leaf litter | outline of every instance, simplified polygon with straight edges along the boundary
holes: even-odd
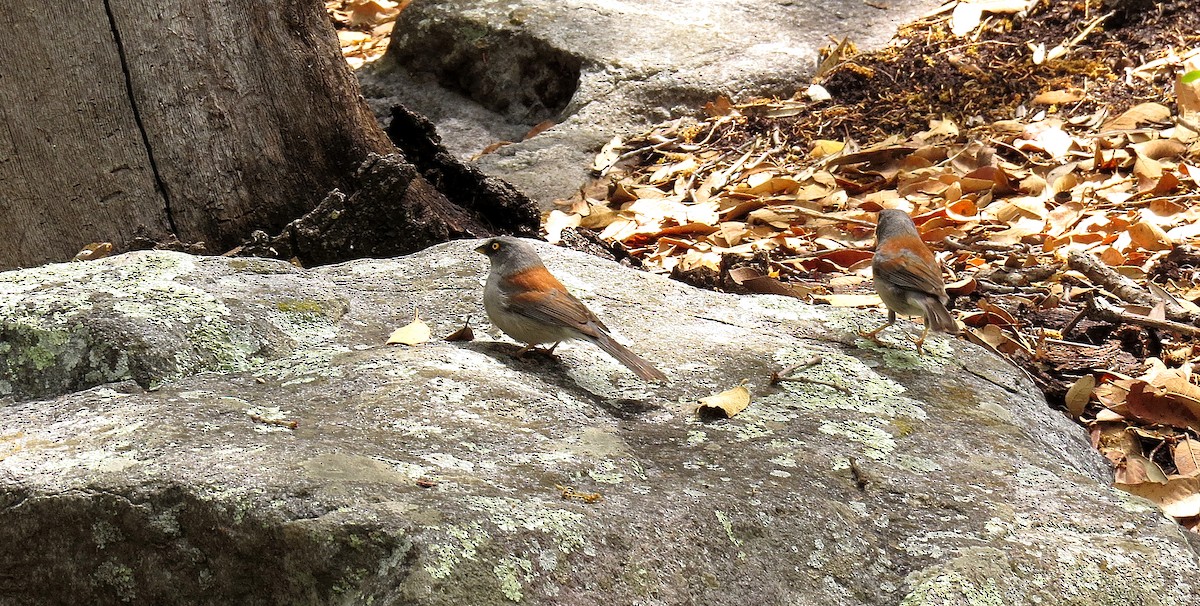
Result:
[[[388,45],[394,24],[401,11],[409,5],[412,0],[325,0],[325,7],[336,29],[343,56],[354,70],[382,57]]]
[[[860,55],[846,39],[827,50],[815,78],[790,99],[714,100],[699,117],[674,119],[628,139],[614,139],[595,157],[594,180],[544,218],[548,240],[601,241],[635,265],[710,289],[779,294],[836,306],[879,307],[869,279],[874,216],[883,207],[907,209],[949,273],[947,288],[967,339],[993,351],[1028,372],[1051,401],[1090,430],[1094,446],[1114,464],[1117,487],[1153,500],[1185,526],[1200,530],[1200,387],[1192,371],[1200,357],[1200,140],[1200,13],[1187,0],[1164,0],[1147,8],[1107,10],[1101,0],[1002,0],[972,3],[952,2],[902,30],[894,47]]]

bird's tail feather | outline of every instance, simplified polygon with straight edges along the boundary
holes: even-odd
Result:
[[[941,332],[952,334],[959,334],[959,328],[958,324],[942,302],[937,299],[931,297],[926,299],[924,307],[925,309],[924,319],[926,324],[930,329]]]
[[[649,363],[616,341],[609,335],[601,331],[597,331],[598,334],[594,341],[600,348],[634,372],[640,378],[647,381],[667,381],[667,376]]]

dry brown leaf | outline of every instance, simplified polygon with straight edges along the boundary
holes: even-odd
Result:
[[[1171,115],[1170,109],[1159,103],[1148,102],[1137,105],[1124,112],[1119,116],[1106,123],[1101,127],[1102,131],[1132,130],[1143,124],[1166,121]]]
[[[1007,334],[997,324],[988,324],[978,329],[971,328],[967,332],[968,338],[978,344],[985,345],[1001,353],[1010,355],[1020,351],[1029,353],[1029,349],[1021,343]]]
[[[1167,476],[1158,465],[1138,452],[1127,452],[1123,464],[1118,467],[1115,474],[1115,483],[1128,486],[1149,483],[1163,485],[1168,482]]]
[[[1131,146],[1139,156],[1155,160],[1160,160],[1166,158],[1171,158],[1180,156],[1187,152],[1187,146],[1180,142],[1172,139],[1156,139],[1149,141],[1135,144]]]
[[[1193,477],[1200,476],[1200,441],[1189,438],[1184,438],[1178,442],[1172,450],[1173,460],[1179,475],[1186,477]]]
[[[551,243],[555,244],[561,241],[561,234],[564,229],[581,226],[582,218],[579,214],[573,213],[565,213],[559,210],[555,209],[549,212],[544,221],[543,229],[546,231],[546,240]]]
[[[1128,415],[1152,423],[1158,423],[1200,431],[1200,400],[1171,390],[1165,387],[1155,387],[1143,381],[1134,381],[1126,396],[1124,409]]]
[[[717,394],[700,399],[697,409],[697,415],[703,418],[731,418],[746,408],[750,402],[750,392],[743,384],[733,388]]]
[[[100,259],[111,255],[114,250],[113,244],[109,242],[98,242],[88,244],[75,255],[73,260],[78,261],[86,261]]]
[[[824,158],[842,152],[845,148],[845,143],[841,141],[837,141],[818,139],[813,141],[809,153],[812,158],[817,159]]]
[[[1045,105],[1056,105],[1076,102],[1084,99],[1085,95],[1083,89],[1074,88],[1070,89],[1062,89],[1047,91],[1039,94],[1032,99],[1031,103]]]
[[[393,331],[385,344],[390,345],[401,344],[411,346],[426,342],[431,338],[431,328],[419,318],[419,313],[414,309],[414,317],[413,321],[406,325]]]
[[[1155,251],[1158,250],[1169,250],[1173,248],[1174,244],[1169,236],[1158,226],[1150,222],[1142,221],[1129,227],[1128,234],[1133,244],[1145,250]]]
[[[387,0],[351,0],[345,4],[349,15],[349,22],[351,26],[374,25],[382,22],[394,20],[399,14],[402,7],[400,3]]]
[[[948,283],[945,286],[946,291],[951,297],[966,296],[976,291],[978,287],[978,280],[972,276],[967,276],[959,280]]]
[[[751,267],[740,267],[730,270],[729,275],[734,282],[752,292],[763,294],[772,294],[802,298],[806,298],[812,293],[813,289],[791,284],[786,284],[773,277],[765,275]]]
[[[1081,417],[1096,385],[1096,380],[1094,375],[1089,374],[1081,377],[1071,386],[1064,398],[1068,410],[1073,418],[1077,419]]]
[[[1193,56],[1183,63],[1175,79],[1175,97],[1180,116],[1194,124],[1200,116],[1200,80],[1194,80],[1189,83],[1183,83],[1183,75],[1193,71],[1200,70],[1200,57]]]
[[[727,116],[734,112],[733,105],[727,97],[723,96],[719,96],[716,100],[706,103],[703,108],[707,115],[714,117],[719,116]]]
[[[594,161],[592,166],[592,170],[601,175],[607,173],[617,162],[620,158],[623,141],[620,137],[615,137],[606,144],[605,144]]]
[[[522,138],[523,141],[531,139],[557,125],[556,121],[550,120],[546,120],[535,125],[528,131],[525,134]]]
[[[1164,484],[1150,482],[1128,485],[1117,484],[1118,488],[1147,499],[1156,503],[1166,515],[1174,517],[1189,517],[1200,515],[1200,478],[1174,478],[1169,480]]]
[[[468,318],[462,327],[444,338],[444,340],[449,342],[468,341],[473,341],[474,337],[473,331],[469,324],[470,318]]]

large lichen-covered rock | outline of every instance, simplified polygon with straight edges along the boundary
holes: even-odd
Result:
[[[550,268],[637,351],[673,377],[669,384],[645,384],[587,343],[563,344],[556,359],[510,357],[516,347],[487,325],[479,299],[487,261],[459,241],[401,258],[302,270],[281,263],[149,253],[0,274],[0,320],[5,324],[3,377],[12,401],[0,409],[0,604],[818,604],[1045,604],[1114,605],[1197,602],[1200,564],[1193,539],[1147,502],[1109,488],[1108,473],[1079,428],[1049,409],[1017,371],[968,344],[939,337],[918,357],[900,331],[884,333],[896,346],[884,349],[854,336],[879,318],[772,296],[737,297],[707,292],[563,250],[540,246]],[[440,338],[471,320],[477,340],[384,347],[389,331],[410,321],[415,308]],[[750,406],[732,419],[704,422],[693,414],[696,400],[744,382],[753,395]],[[770,372],[797,364],[808,381],[769,386]]]

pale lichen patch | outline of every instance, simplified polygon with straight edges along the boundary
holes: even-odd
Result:
[[[863,448],[862,454],[869,458],[882,461],[887,459],[897,446],[891,434],[882,428],[853,420],[843,420],[824,423],[819,427],[819,431],[828,435],[842,436],[860,444]]]
[[[923,581],[902,599],[901,606],[932,606],[937,605],[988,606],[1005,606],[1008,602],[996,586],[994,581],[989,579],[984,585],[978,584],[959,573],[951,570]]]
[[[619,484],[624,482],[625,475],[618,470],[614,462],[607,460],[602,460],[597,463],[594,469],[588,471],[588,475],[597,482],[608,484]]]
[[[424,570],[435,579],[447,579],[462,560],[475,560],[480,547],[492,539],[477,521],[465,527],[455,526],[440,527],[435,525],[429,530],[442,530],[448,538],[446,542],[431,543],[428,550],[435,556],[432,561],[423,566]]]
[[[520,529],[548,534],[554,541],[557,548],[565,554],[581,549],[588,553],[592,543],[582,534],[584,518],[582,514],[569,510],[551,507],[541,500],[522,500],[504,497],[494,497],[476,496],[467,498],[468,507],[486,515],[501,532],[511,533]]]
[[[791,347],[775,351],[773,358],[781,369],[803,364],[817,357],[821,363],[794,371],[794,376],[816,380],[820,383],[798,381],[782,383],[786,391],[797,396],[789,401],[793,406],[808,410],[839,409],[889,419],[900,417],[925,420],[928,415],[917,401],[904,396],[905,388],[897,382],[880,374],[857,358],[849,356],[831,348],[805,348]],[[843,387],[844,391],[836,390],[828,385]]]
[[[532,564],[530,560],[511,556],[505,556],[493,567],[493,571],[500,584],[500,590],[507,600],[519,602],[523,599],[522,588],[522,581],[527,582],[532,579]]]

